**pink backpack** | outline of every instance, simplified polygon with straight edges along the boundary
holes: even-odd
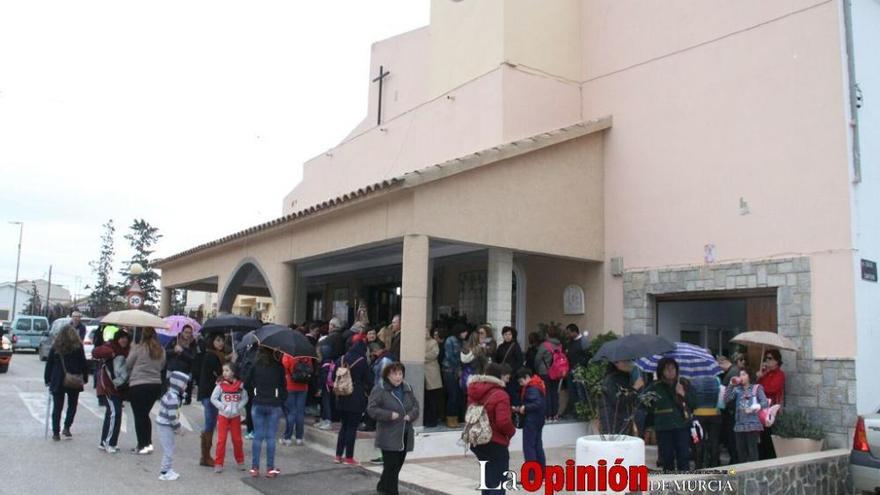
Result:
[[[570,367],[567,357],[564,353],[561,345],[554,348],[552,344],[545,341],[544,346],[551,354],[552,358],[552,362],[548,369],[548,378],[551,380],[560,380],[568,375]]]

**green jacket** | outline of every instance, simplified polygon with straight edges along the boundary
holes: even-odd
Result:
[[[677,398],[674,385],[671,387],[662,381],[655,381],[646,388],[645,392],[655,392],[660,396],[648,410],[654,416],[653,425],[655,431],[667,431],[691,426],[689,420],[692,411],[696,405],[696,398],[692,388],[684,384],[686,393],[685,398],[686,406],[681,404],[681,400]]]

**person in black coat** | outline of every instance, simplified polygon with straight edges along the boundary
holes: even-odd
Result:
[[[203,354],[201,368],[199,376],[197,399],[203,404],[204,424],[201,436],[201,452],[200,465],[214,467],[214,461],[211,455],[212,441],[217,422],[218,410],[211,402],[210,398],[217,381],[222,375],[222,366],[226,360],[225,345],[225,335],[215,332],[208,337],[208,350]]]
[[[280,471],[275,465],[276,439],[282,408],[288,396],[284,369],[280,361],[282,354],[261,346],[254,364],[250,369],[245,377],[245,384],[250,400],[253,404],[252,411],[254,430],[252,453],[252,466],[250,473],[253,478],[259,476],[260,461],[262,446],[265,442],[267,457],[266,464],[267,470],[266,475],[269,479],[279,475]]]
[[[170,340],[165,348],[166,352],[166,376],[175,371],[180,371],[193,378],[194,362],[198,352],[198,347],[193,334],[193,328],[188,325],[183,327],[178,336]],[[188,383],[185,391],[184,404],[187,405],[191,403],[192,390],[195,379],[191,378]]]
[[[367,407],[367,393],[368,387],[371,382],[370,369],[366,357],[366,346],[363,336],[358,335],[353,338],[352,348],[340,360],[337,366],[349,368],[353,387],[352,393],[348,395],[337,395],[337,409],[340,413],[341,419],[341,428],[338,435],[335,462],[353,465],[357,464],[353,457],[354,453],[354,446],[360,421]]]
[[[71,388],[64,385],[65,373],[82,377],[83,384],[88,382],[88,368],[83,347],[76,330],[72,325],[66,325],[58,334],[49,353],[44,371],[44,381],[53,397],[52,426],[53,432],[53,440],[59,441],[62,433],[65,439],[72,439],[70,430],[76,414],[79,393],[84,389],[80,387]],[[68,403],[63,432],[60,431],[60,421],[66,395]]]
[[[524,356],[517,340],[517,330],[509,326],[505,326],[502,330],[502,334],[503,342],[497,349],[493,358],[493,362],[508,365],[512,372],[515,377],[519,369],[523,367]],[[520,387],[517,380],[510,380],[507,385],[506,390],[510,396],[512,405],[520,405]]]

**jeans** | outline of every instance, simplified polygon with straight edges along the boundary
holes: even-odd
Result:
[[[217,408],[212,404],[210,398],[205,398],[201,400],[203,406],[204,416],[204,425],[202,431],[206,433],[213,433],[215,430],[217,422],[218,412]]]
[[[566,412],[575,416],[577,411],[576,404],[581,403],[585,403],[587,399],[585,384],[574,379],[574,371],[570,371],[566,378],[566,386],[569,394],[569,398]]]
[[[140,449],[152,444],[152,424],[149,414],[154,404],[158,400],[162,385],[159,383],[154,384],[146,384],[131,386],[129,392],[129,398],[134,416],[134,420],[137,439],[137,448]]]
[[[353,458],[354,452],[354,447],[357,435],[357,430],[362,413],[345,411],[340,411],[341,421],[341,428],[338,434],[336,452],[336,456],[341,457],[344,453],[346,458]]]
[[[53,392],[52,430],[54,435],[59,435],[60,431],[60,422],[65,396],[67,397],[67,410],[64,423],[65,430],[71,427],[74,420],[78,404],[78,396],[80,391],[62,388],[57,392]]]
[[[661,460],[663,469],[667,471],[688,471],[690,466],[690,450],[691,440],[689,427],[684,427],[673,430],[661,431],[656,432],[659,455]]]
[[[281,414],[281,407],[256,404],[252,406],[252,412],[254,427],[254,434],[252,452],[252,467],[259,470],[262,444],[266,442],[267,460],[267,469],[274,468],[276,442],[275,441],[276,435]]]
[[[160,471],[164,473],[172,469],[172,464],[175,447],[175,433],[172,427],[164,425],[157,425],[160,443],[163,450],[161,462]]]
[[[461,407],[460,392],[456,370],[444,369],[442,373],[443,377],[444,386],[446,393],[446,417],[459,417],[461,413]]]
[[[105,414],[102,428],[101,439],[102,443],[116,448],[120,431],[122,418],[123,406],[122,399],[118,396],[105,396]]]
[[[407,451],[396,451],[382,450],[383,470],[379,481],[377,485],[377,492],[389,495],[398,495],[399,473],[405,461]]]
[[[703,428],[704,436],[700,443],[696,444],[694,455],[696,469],[711,468],[716,467],[720,465],[720,438],[722,422],[722,415],[714,416],[694,416]]]
[[[524,461],[537,461],[542,467],[546,467],[546,459],[543,447],[542,435],[543,431],[543,424],[539,425],[531,425],[526,423],[523,428],[523,449]]]
[[[738,459],[740,463],[754,462],[759,460],[758,441],[761,436],[761,432],[755,431],[750,431],[748,432],[735,432],[736,443]]]
[[[292,392],[288,391],[288,396],[285,402],[286,412],[286,425],[283,437],[289,441],[294,433],[294,425],[295,427],[296,439],[301,440],[304,434],[304,416],[307,391],[300,391]]]
[[[508,447],[490,441],[488,444],[474,446],[470,449],[480,461],[488,461],[485,468],[485,486],[491,488],[481,491],[482,495],[501,495],[505,494],[505,489],[492,489],[500,486],[505,479],[504,472],[509,470],[509,461],[510,459]]]
[[[550,380],[548,376],[542,375],[541,377],[545,384],[546,392],[547,392],[545,404],[546,408],[545,413],[546,418],[552,418],[558,416],[559,412],[559,384],[560,380]]]
[[[224,466],[227,435],[230,434],[232,438],[234,457],[238,464],[244,464],[244,455],[241,428],[241,417],[237,416],[230,418],[222,416],[218,416],[217,431],[217,440],[215,458],[215,466]]]

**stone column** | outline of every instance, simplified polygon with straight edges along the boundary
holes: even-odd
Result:
[[[160,304],[160,317],[168,317],[171,313],[172,293],[173,289],[164,287],[161,289]]]
[[[512,305],[512,290],[513,254],[510,250],[494,248],[490,248],[488,255],[487,284],[487,322],[493,326],[496,340],[501,341],[501,328],[511,325]]]
[[[294,266],[283,262],[277,272],[277,279],[272,282],[274,291],[273,303],[275,304],[276,312],[276,319],[275,323],[286,326],[294,322],[294,310],[296,294],[296,271]]]
[[[404,239],[402,273],[401,353],[400,359],[406,365],[406,381],[413,389],[415,396],[419,399],[422,412],[424,408],[424,370],[429,282],[429,237],[422,235],[406,235]],[[421,416],[416,423],[417,426],[422,424]]]

